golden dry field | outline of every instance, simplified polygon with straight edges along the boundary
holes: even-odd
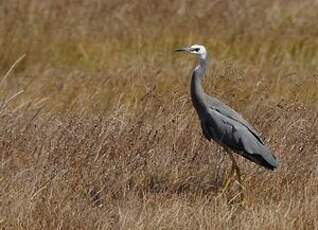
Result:
[[[245,229],[318,229],[318,1],[282,0],[212,0],[174,0],[141,0],[137,1],[111,0],[51,0],[5,0],[0,2],[0,229]],[[209,70],[204,82],[206,92],[219,98],[237,110],[258,129],[279,160],[279,169],[268,171],[236,155],[239,164],[244,174],[245,203],[238,202],[239,187],[236,183],[224,193],[220,193],[231,166],[231,161],[217,144],[209,142],[203,137],[197,116],[191,104],[189,88],[192,69],[195,63],[194,57],[173,53],[174,49],[194,44],[203,44],[209,49]]]

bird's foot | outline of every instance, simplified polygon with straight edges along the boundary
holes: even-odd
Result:
[[[232,177],[228,177],[230,178],[227,178],[224,182],[222,189],[222,192],[221,193],[223,194],[233,185],[233,181],[234,182]]]
[[[234,196],[230,199],[229,198],[228,203],[229,205],[233,205],[235,204],[239,205],[239,207],[243,208],[243,209],[251,207],[251,202],[246,198],[244,193],[242,191],[240,192],[239,192]]]
[[[230,188],[233,187],[234,183],[238,185],[239,186],[238,188],[239,190],[233,197],[229,198],[228,204],[240,203],[243,207],[245,207],[247,203],[245,197],[245,189],[243,185],[239,181],[239,180],[233,178],[233,176],[228,178],[224,181],[224,184],[220,192],[219,197],[221,197],[229,192]]]

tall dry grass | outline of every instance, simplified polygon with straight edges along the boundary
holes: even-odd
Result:
[[[11,0],[0,2],[0,147],[0,226],[4,229],[318,229],[318,133],[317,20],[318,4],[314,1],[165,1],[69,1]],[[192,61],[191,57],[181,57],[172,52],[175,48],[200,42],[208,47],[210,56],[210,70],[204,83],[206,91],[220,98],[241,112],[263,135],[279,159],[280,167],[274,172],[268,172],[237,156],[244,175],[246,205],[242,207],[237,200],[238,188],[236,184],[224,194],[219,193],[231,165],[221,148],[203,138],[188,92]]]

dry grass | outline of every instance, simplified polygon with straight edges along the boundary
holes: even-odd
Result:
[[[318,76],[317,3],[313,1],[188,1],[100,1],[71,1],[12,0],[0,2],[0,74],[0,157],[0,228],[5,229],[318,229]],[[244,175],[247,203],[243,208],[237,201],[238,188],[237,184],[224,195],[219,193],[230,165],[221,148],[203,138],[188,92],[191,68],[191,58],[176,56],[171,50],[193,43],[204,43],[210,51],[211,65],[205,84],[206,91],[222,99],[237,109],[260,130],[280,160],[280,168],[274,172],[268,172],[238,157]],[[27,54],[7,76],[6,72],[22,54]]]

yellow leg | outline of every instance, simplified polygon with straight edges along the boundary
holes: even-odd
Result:
[[[236,176],[237,176],[237,180],[239,184],[240,188],[241,197],[241,201],[244,201],[244,195],[242,182],[241,177],[241,173],[239,168],[236,162],[234,157],[230,151],[228,149],[227,151],[228,153],[232,162],[232,167],[235,172]]]
[[[233,163],[229,174],[223,185],[223,188],[222,193],[224,193],[233,183],[233,178],[235,171]]]

